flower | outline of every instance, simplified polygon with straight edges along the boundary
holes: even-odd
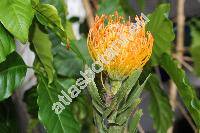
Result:
[[[129,21],[125,21],[125,19],[116,12],[114,15],[104,15],[95,17],[95,22],[91,28],[88,35],[87,43],[90,54],[94,61],[100,61],[102,64],[104,69],[108,74],[111,79],[116,80],[123,80],[128,76],[135,70],[144,66],[151,56],[153,44],[154,39],[151,33],[145,30],[145,22],[143,18],[137,16],[135,17],[136,23],[131,22],[129,17]]]

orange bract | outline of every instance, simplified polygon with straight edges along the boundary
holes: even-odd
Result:
[[[125,22],[124,18],[115,13],[115,15],[108,15],[110,16],[103,15],[100,17],[96,16],[94,25],[92,27],[89,32],[87,43],[89,51],[94,61],[100,61],[103,65],[104,69],[108,74],[111,79],[116,80],[122,80],[128,76],[129,76],[132,71],[139,68],[142,68],[149,59],[151,55],[152,51],[153,43],[153,37],[151,33],[145,31],[145,23],[143,19],[136,16],[136,23],[132,23],[129,18],[129,21]],[[102,60],[102,56],[105,61],[110,61],[106,63]],[[113,57],[111,60],[109,56]]]

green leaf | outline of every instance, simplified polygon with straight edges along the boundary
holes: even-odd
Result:
[[[173,41],[175,36],[173,30],[173,25],[171,21],[167,18],[167,15],[170,10],[170,5],[168,4],[161,4],[154,12],[148,15],[148,19],[150,20],[147,24],[147,30],[151,32],[153,34],[154,40],[154,45],[152,54],[151,59],[152,64],[154,65],[158,64],[158,62],[160,58],[163,53],[170,53],[171,46],[171,42]]]
[[[60,45],[61,43],[61,39],[60,41],[59,37],[55,36],[56,35],[52,33],[54,32],[48,32],[51,34],[49,35],[53,45],[52,51],[54,56],[54,65],[56,70],[59,75],[64,76],[71,78],[74,78],[79,76],[80,75],[80,71],[83,70],[85,62],[91,61],[87,58],[89,58],[89,55],[87,50],[87,46],[85,42],[87,40],[81,41],[84,39],[82,39],[79,41],[71,41],[70,46],[71,48],[72,46],[74,50],[70,49],[68,50],[67,48],[62,45]],[[81,51],[77,50],[76,49],[81,49]],[[77,45],[77,48],[76,47]],[[69,67],[66,67],[67,66]]]
[[[128,119],[131,115],[132,111],[135,110],[136,107],[140,104],[141,100],[140,98],[136,98],[138,99],[133,99],[135,100],[131,99],[133,100],[132,105],[127,108],[123,113],[119,113],[117,117],[116,118],[116,122],[115,123],[119,125],[122,125],[126,123]]]
[[[99,111],[99,113],[103,114],[103,111],[105,107],[103,102],[101,98],[95,83],[94,81],[93,81],[89,83],[88,86],[88,91],[90,94],[92,98],[92,102],[97,111]]]
[[[62,18],[62,22],[65,27],[64,29],[61,23],[61,20],[59,16],[63,16],[63,14],[66,14],[65,7],[62,3],[63,3],[63,0],[56,1],[50,0],[42,0],[42,3],[48,3],[52,4],[56,6],[58,10],[58,13],[54,6],[47,4],[39,4],[33,8],[37,11],[37,18],[41,24],[42,24],[48,27],[48,30],[49,36],[52,42],[55,47],[61,47],[57,45],[61,45],[65,46],[68,44],[70,45],[70,49],[75,53],[77,54],[77,56],[85,62],[86,62],[83,56],[78,48],[75,43],[76,42],[71,40],[71,39],[75,39],[74,36],[72,29],[72,26],[70,22],[66,21],[66,15]],[[63,7],[61,6],[62,4],[63,6]],[[69,41],[70,39],[70,43]]]
[[[82,54],[79,56],[84,56],[79,58],[86,61],[86,64],[90,65],[94,62],[93,61],[89,53],[87,45],[87,38],[83,36],[80,40],[77,41],[77,48],[81,50],[80,52]]]
[[[86,61],[86,60],[83,54],[80,50],[78,46],[77,45],[77,41],[72,40],[70,43],[70,48],[75,54],[76,52],[77,57],[81,59],[85,65]]]
[[[126,101],[122,107],[123,108],[119,109],[119,113],[123,112],[124,111],[128,108],[132,106],[133,105],[135,101],[134,100],[139,98],[142,92],[144,87],[145,87],[146,82],[147,82],[151,75],[150,73],[149,75],[145,80],[142,85],[139,85],[139,82],[135,88],[134,86],[134,90],[133,88],[128,96],[126,100],[125,98]]]
[[[117,11],[118,11],[119,14],[122,15],[124,14],[123,10],[120,4],[119,5],[119,0],[114,0],[116,1],[110,0],[100,0],[99,3],[99,8],[97,12],[98,15],[107,14],[107,15],[112,14],[114,14],[116,10]]]
[[[55,7],[51,5],[47,4],[39,4],[33,8],[37,11],[36,17],[37,16],[38,21],[42,24],[48,27],[52,33],[51,34],[51,38],[52,40],[56,40],[56,43],[61,44],[65,46],[69,43],[69,38],[70,40],[73,36],[73,33],[66,32],[61,23],[61,20]],[[73,52],[77,54],[77,56],[84,60],[85,63],[84,57],[81,55],[80,51],[74,43],[72,40],[70,43],[70,48]],[[71,30],[71,26],[68,22],[66,26],[68,32],[69,31]],[[56,38],[59,37],[59,39]]]
[[[58,12],[59,17],[60,16],[62,23],[63,27],[64,26],[66,25],[66,21],[67,11],[66,5],[64,0],[41,0],[41,3],[48,4],[55,6]]]
[[[88,61],[87,62],[89,65],[90,57],[87,50],[86,40],[85,39],[81,39],[78,41],[71,41],[71,46],[77,45],[79,50],[80,48],[81,50],[82,51],[77,51],[79,54],[74,53],[71,49],[69,50],[68,50],[63,46],[56,43],[58,42],[54,42],[53,52],[54,56],[54,64],[55,68],[57,71],[59,75],[66,76],[72,78],[77,77],[80,75],[80,71],[83,70],[84,66],[84,61]],[[55,41],[56,38],[52,39]]]
[[[54,58],[54,63],[53,61],[56,70],[59,75],[64,76],[71,78],[74,78],[79,76],[80,75],[80,71],[83,70],[83,61],[78,58],[77,55],[70,50],[67,50],[64,46],[60,45],[58,45],[53,48]]]
[[[52,109],[52,107],[53,103],[58,102],[59,102],[58,95],[62,95],[61,90],[66,91],[63,87],[59,82],[55,81],[50,85],[48,85],[47,81],[45,78],[41,77],[40,78],[37,90],[38,94],[38,100],[39,110],[38,114],[39,120],[43,123],[46,128],[48,133],[76,133],[80,132],[80,127],[78,123],[75,120],[69,106],[64,106],[65,108],[61,113],[57,115]],[[70,85],[67,86],[70,87]]]
[[[194,68],[195,72],[199,77],[200,75],[200,51],[199,53],[200,45],[200,40],[199,35],[200,37],[200,32],[198,28],[193,25],[190,25],[191,30],[192,42],[190,49],[191,54],[192,56],[192,58],[194,62]],[[199,26],[200,28],[200,22],[197,20],[195,21],[198,27]]]
[[[169,100],[167,96],[160,87],[159,82],[159,80],[156,75],[152,75],[148,82],[148,88],[146,88],[150,91],[151,95],[151,99],[149,107],[149,109],[152,119],[153,117],[154,123],[153,121],[154,126],[158,133],[166,133],[169,127],[172,126],[173,113],[171,107],[169,103]]]
[[[169,75],[175,83],[177,87],[178,91],[179,94],[183,102],[190,113],[197,126],[200,127],[200,110],[193,106],[192,105],[193,101],[199,101],[199,100],[194,89],[193,88],[190,84],[187,77],[182,69],[178,67],[178,65],[168,54],[164,54],[160,60],[160,63],[162,67]]]
[[[200,100],[196,99],[194,99],[191,104],[193,108],[197,110],[198,112],[200,109]]]
[[[94,116],[94,122],[98,129],[99,133],[105,133],[104,128],[104,126],[102,122],[102,117],[99,113],[98,114],[96,110],[93,111],[94,113],[93,112]]]
[[[136,133],[137,131],[137,126],[143,114],[142,110],[140,109],[136,111],[133,117],[132,119],[131,117],[129,128],[129,133]]]
[[[141,69],[137,69],[139,70],[135,70],[122,85],[122,86],[118,91],[111,103],[110,107],[109,107],[104,111],[103,118],[107,118],[113,110],[116,110],[123,99],[126,99],[128,95],[132,89],[132,88],[136,83],[142,71]]]
[[[16,46],[12,37],[9,33],[9,32],[6,31],[2,24],[0,24],[0,63],[4,61],[6,58],[6,56],[13,52],[15,50]]]
[[[43,65],[46,72],[48,76],[49,82],[50,84],[53,80],[54,73],[53,62],[53,57],[51,51],[51,45],[52,45],[49,39],[47,34],[43,33],[38,27],[37,24],[34,32],[34,33],[32,42],[37,55],[42,64]]]
[[[66,32],[61,23],[61,20],[55,7],[51,5],[47,4],[39,4],[34,7],[34,8],[37,12],[36,16],[39,22],[44,25],[48,27],[52,33],[51,34],[51,40],[56,40],[57,45],[58,44],[61,44],[65,46],[66,46],[67,43],[69,43],[69,38],[70,40],[72,36],[73,38],[73,33]],[[70,43],[70,48],[73,52],[77,54],[78,58],[79,57],[86,62],[84,58],[81,54],[80,51],[74,43],[72,40]],[[65,22],[63,22],[66,27],[66,28],[70,28],[71,31],[71,29],[69,22],[68,25],[65,25]],[[45,1],[48,3],[51,3],[56,4],[53,2],[49,2]],[[69,31],[69,29],[66,30]],[[56,38],[59,37],[59,39]]]
[[[60,53],[64,56],[61,56],[62,59],[63,57],[68,59],[68,54],[70,55],[69,60],[73,61],[72,66],[73,67],[77,68],[81,68],[80,64],[85,64],[87,61],[87,64],[89,60],[86,61],[85,57],[88,58],[88,54],[89,55],[87,50],[86,39],[80,39],[79,41],[73,40],[75,39],[74,36],[70,22],[69,24],[67,20],[66,26],[66,30],[63,36],[58,35],[54,33],[56,32],[49,30],[49,36],[52,42],[53,46],[53,51],[54,55],[58,53],[58,54]],[[71,41],[69,42],[65,42],[63,39],[63,37],[65,37]],[[73,70],[69,68],[67,71],[70,73],[74,73],[74,72],[70,70]],[[70,49],[69,51],[66,47],[67,43],[70,47]],[[71,58],[74,58],[80,61],[75,61]],[[64,62],[61,64],[65,64]],[[73,69],[76,70],[77,72],[77,69]],[[81,43],[84,42],[84,44]],[[79,50],[80,48],[81,50],[81,51]],[[60,52],[61,50],[63,52]],[[65,54],[65,55],[63,54],[64,52]],[[68,71],[69,70],[71,71]]]
[[[26,42],[28,38],[29,28],[32,22],[32,21],[34,14],[32,9],[31,2],[30,0],[0,0],[0,20],[1,22],[8,31],[10,32],[17,38],[24,43]]]
[[[36,11],[36,16],[39,22],[42,24],[46,26],[50,26],[51,25],[55,26],[60,29],[64,31],[64,29],[61,23],[61,20],[58,14],[57,9],[53,6],[49,4],[39,4],[34,7],[34,8]]]
[[[8,56],[6,61],[2,62],[0,65],[0,101],[1,101],[7,98],[12,95],[12,94],[15,90],[16,89],[20,86],[26,74],[26,69],[27,71],[25,64],[22,59],[18,54],[14,52]]]
[[[139,82],[138,85],[133,88],[134,90],[131,91],[128,97],[128,98],[122,107],[123,108],[119,108],[118,113],[118,115],[116,119],[116,123],[120,125],[124,124],[130,116],[132,111],[135,110],[135,109],[137,106],[141,101],[141,99],[139,98],[142,92],[143,88],[144,88],[146,83],[151,75],[149,75],[145,80],[142,85],[139,85]]]
[[[73,31],[72,24],[70,21],[66,21],[66,26],[65,30],[68,38],[70,39],[68,40],[72,40],[76,39]]]

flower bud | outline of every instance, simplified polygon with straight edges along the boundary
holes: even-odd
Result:
[[[131,22],[130,19],[127,21],[122,17],[115,13],[115,15],[108,15],[96,16],[95,21],[89,32],[87,43],[90,54],[94,61],[100,61],[103,65],[104,70],[108,73],[109,77],[114,80],[123,80],[128,76],[135,70],[144,66],[151,56],[153,44],[154,39],[151,33],[145,30],[145,20],[141,17],[135,17],[136,23]]]

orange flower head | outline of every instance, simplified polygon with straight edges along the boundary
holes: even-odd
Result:
[[[113,15],[108,15],[96,16],[95,21],[89,32],[87,43],[90,54],[94,61],[100,61],[102,64],[104,69],[108,74],[111,79],[116,80],[122,80],[129,76],[135,69],[142,68],[149,59],[151,55],[152,51],[153,43],[154,39],[151,33],[145,30],[145,22],[143,18],[137,16],[135,17],[136,23],[131,22],[130,19],[127,21],[116,13]]]

